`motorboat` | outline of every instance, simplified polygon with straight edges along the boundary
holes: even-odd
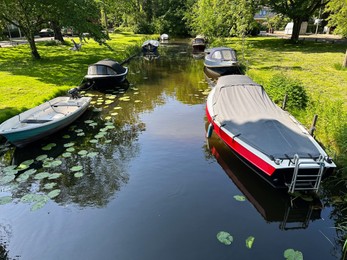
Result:
[[[167,42],[169,39],[169,35],[164,33],[165,34],[161,34],[160,37],[159,36],[161,42]]]
[[[6,138],[7,141],[18,147],[22,147],[28,144],[46,137],[69,125],[82,115],[88,108],[92,97],[82,97],[78,96],[63,96],[55,98],[26,111],[23,112],[7,120],[0,125],[0,135]]]
[[[290,194],[300,190],[318,192],[321,181],[332,173],[336,165],[306,128],[289,113],[276,105],[270,98],[262,87],[246,75],[227,75],[219,78],[215,86],[208,95],[206,107],[207,118],[210,124],[207,133],[207,138],[215,133],[246,163],[272,185],[279,188],[287,188]]]
[[[197,35],[192,41],[193,54],[194,53],[204,52],[206,45],[206,40],[204,36],[202,35]]]
[[[154,40],[146,40],[142,45],[142,50],[143,54],[146,54],[152,52],[156,52],[158,48],[160,43],[158,42],[160,41]]]
[[[85,75],[80,87],[82,89],[94,87],[97,88],[111,87],[115,85],[123,83],[126,79],[128,72],[128,68],[123,66],[116,61],[109,59],[104,59],[88,66],[88,70],[87,75]]]
[[[241,74],[241,71],[239,67],[239,61],[238,63],[236,52],[232,48],[226,47],[217,47],[205,50],[206,56],[205,55],[204,66],[205,74],[213,79],[217,79],[221,76],[233,74]]]
[[[207,143],[209,150],[216,160],[219,165],[234,184],[244,196],[254,207],[267,223],[279,223],[279,229],[283,231],[297,229],[305,229],[309,226],[310,222],[321,219],[321,214],[323,207],[322,203],[316,194],[311,194],[299,193],[293,196],[282,190],[276,189],[270,186],[241,161],[235,155],[228,146],[217,138],[210,138]]]

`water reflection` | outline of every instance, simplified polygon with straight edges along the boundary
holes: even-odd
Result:
[[[283,190],[277,190],[269,185],[254,172],[239,160],[230,149],[220,140],[214,137],[208,139],[208,146],[211,152],[217,161],[238,188],[257,210],[267,222],[279,222],[279,227],[281,230],[302,229],[307,228],[310,222],[321,218],[322,205],[320,200],[316,197],[307,197],[305,200],[300,197],[290,197],[287,192]]]

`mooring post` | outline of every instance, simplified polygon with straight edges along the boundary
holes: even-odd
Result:
[[[288,96],[289,95],[285,94],[282,106],[282,109],[285,110],[287,101],[288,100]]]
[[[314,134],[315,129],[316,131],[316,126],[315,128],[316,124],[318,117],[318,116],[319,115],[315,114],[313,119],[311,127],[309,131],[310,135],[313,136]]]

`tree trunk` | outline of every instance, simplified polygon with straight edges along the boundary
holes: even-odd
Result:
[[[54,39],[60,41],[63,45],[65,42],[63,36],[61,32],[61,28],[58,24],[57,22],[53,21],[51,23],[54,33]]]
[[[302,21],[302,19],[300,18],[296,18],[294,19],[293,20],[293,27],[291,39],[292,41],[297,42],[299,39],[300,32]]]
[[[347,49],[346,52],[343,63],[342,64],[343,67],[347,67]]]
[[[31,53],[33,58],[37,60],[41,59],[40,54],[39,54],[35,43],[34,36],[35,35],[30,35],[29,37],[28,35],[26,36],[31,49]]]

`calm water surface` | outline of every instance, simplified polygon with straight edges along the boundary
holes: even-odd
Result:
[[[3,259],[118,259],[123,260],[184,259],[284,259],[283,252],[289,248],[301,251],[306,259],[337,259],[334,244],[335,232],[333,223],[329,218],[331,209],[322,207],[321,201],[306,202],[300,199],[294,200],[292,208],[289,196],[272,189],[241,163],[214,134],[208,142],[205,137],[206,122],[205,113],[205,91],[207,87],[202,70],[204,61],[193,58],[188,44],[172,41],[159,47],[160,58],[149,61],[137,56],[129,64],[129,85],[102,92],[90,90],[83,94],[93,96],[93,103],[89,110],[72,126],[43,141],[22,149],[2,148],[0,164],[3,176],[7,166],[14,165],[33,159],[28,169],[37,170],[25,180],[2,181],[0,197],[11,196],[13,201],[0,206],[0,241]],[[37,206],[39,200],[26,202],[22,197],[28,194],[46,195],[54,189],[60,190],[59,195]],[[229,246],[220,243],[215,236],[221,231],[229,232],[235,241]],[[40,180],[36,177],[40,172],[61,173],[60,177],[53,179],[44,178]],[[249,236],[255,238],[252,248],[246,248],[246,240]],[[75,176],[73,166],[80,166],[82,176]],[[246,201],[235,200],[236,195],[246,196]],[[51,160],[42,161],[39,155],[46,155]],[[51,188],[45,185],[50,183],[55,186]]]

